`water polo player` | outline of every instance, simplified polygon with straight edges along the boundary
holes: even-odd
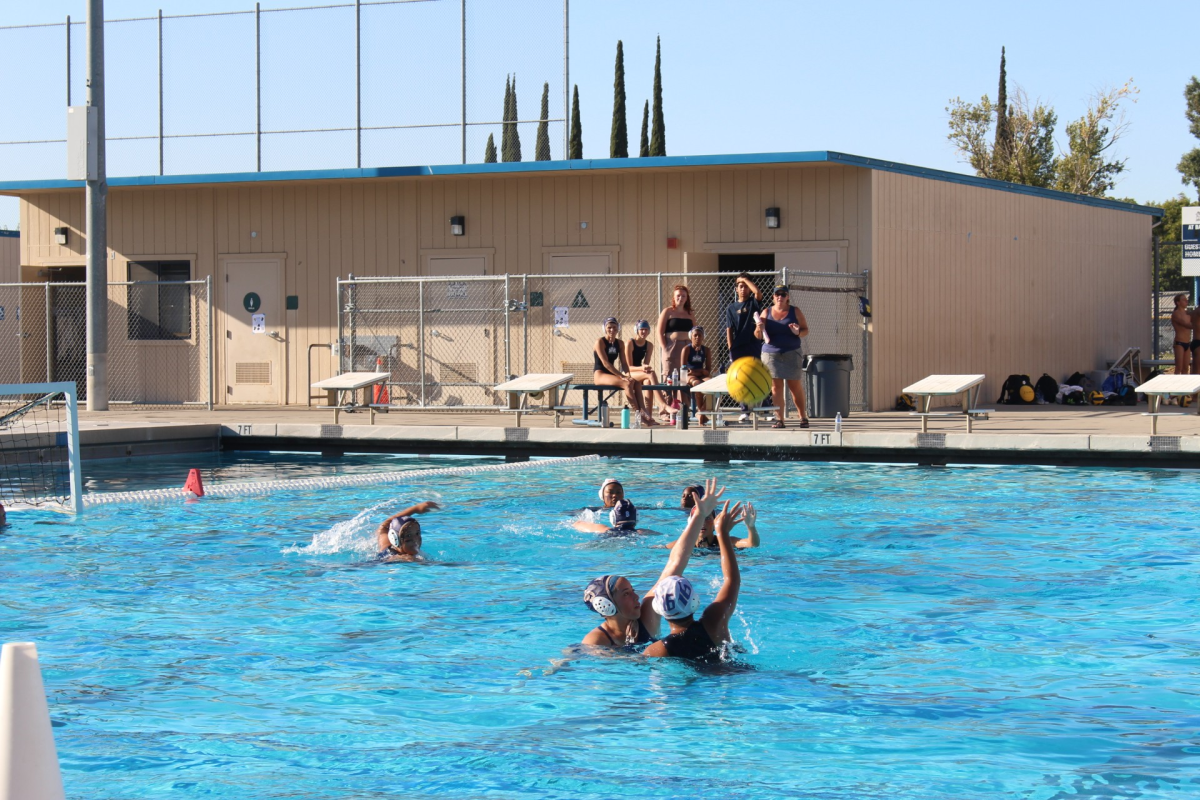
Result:
[[[732,640],[727,624],[735,609],[740,588],[740,577],[735,548],[729,534],[741,519],[741,504],[735,504],[731,509],[727,500],[720,513],[715,517],[714,526],[720,547],[723,582],[713,602],[705,609],[699,619],[694,618],[700,604],[698,593],[689,580],[680,575],[660,579],[652,603],[655,612],[669,621],[670,634],[661,640],[651,643],[644,652],[647,657],[676,657],[704,663],[720,661],[723,646]]]
[[[421,523],[413,516],[441,508],[435,501],[426,501],[417,504],[389,517],[380,524],[376,532],[379,559],[389,561],[415,561],[423,558],[420,548],[422,543]]]
[[[734,541],[734,547],[741,549],[753,548],[760,546],[760,539],[756,524],[757,515],[753,505],[747,502],[743,509],[743,518],[747,531],[747,536]],[[696,548],[712,550],[719,550],[719,544],[714,531],[714,519],[711,514],[703,520],[703,525],[695,543]],[[693,508],[697,495],[703,497],[705,489],[703,485],[695,484],[684,488],[681,500],[681,508],[689,512]]]
[[[593,533],[605,533],[615,535],[651,532],[638,529],[638,520],[636,507],[630,500],[620,499],[608,513],[608,525],[598,522],[579,520],[573,523],[576,530]],[[596,514],[603,514],[603,509]]]
[[[661,619],[654,602],[656,588],[651,589],[639,602],[636,592],[627,578],[615,575],[605,575],[590,582],[585,590],[584,599],[588,608],[604,617],[604,621],[584,637],[583,644],[602,647],[619,648],[648,643],[659,634]],[[693,543],[703,520],[711,513],[724,489],[716,489],[716,479],[706,481],[706,496],[699,499],[686,527],[672,548],[665,567],[654,587],[668,579],[682,574],[686,568],[693,549]]]

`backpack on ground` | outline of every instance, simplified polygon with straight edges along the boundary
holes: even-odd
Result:
[[[1033,402],[1034,396],[1033,386],[1028,375],[1014,375],[1009,376],[1004,383],[1000,397],[996,402],[1000,404],[1028,404]],[[1022,392],[1022,387],[1029,387],[1027,392]]]
[[[1075,372],[1064,382],[1068,385],[1074,385],[1079,386],[1086,391],[1092,391],[1095,387],[1094,383],[1089,376],[1079,372]]]
[[[1044,373],[1038,380],[1035,386],[1035,390],[1047,404],[1056,402],[1056,398],[1059,390],[1059,385],[1057,381],[1047,374]]]
[[[1122,388],[1126,385],[1125,374],[1119,371],[1113,371],[1104,380],[1101,387],[1101,392],[1108,393],[1119,394]]]
[[[1085,392],[1081,389],[1071,389],[1063,392],[1061,402],[1065,405],[1086,405],[1086,397]]]

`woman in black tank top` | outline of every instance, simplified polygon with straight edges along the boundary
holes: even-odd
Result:
[[[640,415],[644,425],[655,425],[654,421],[644,406],[642,383],[640,379],[630,376],[626,360],[624,343],[617,336],[619,327],[616,319],[611,317],[603,322],[604,335],[598,339],[594,348],[594,372],[593,381],[596,385],[618,387],[625,391],[627,403],[634,412]]]
[[[682,348],[687,344],[688,332],[696,323],[690,300],[690,294],[687,286],[680,284],[672,288],[672,304],[663,309],[658,320],[657,332],[662,349],[664,375],[669,375],[680,366]]]
[[[704,344],[704,330],[702,326],[695,326],[689,331],[690,343],[682,349],[681,363],[689,368],[687,384],[691,386],[695,386],[711,378],[711,354],[709,350]],[[706,424],[707,419],[703,412],[707,409],[707,396],[692,394],[700,413],[699,420],[701,425]]]
[[[635,327],[635,337],[630,339],[625,345],[625,355],[631,377],[636,378],[647,384],[660,384],[660,379],[653,367],[654,344],[648,339],[651,324],[646,320],[639,320]],[[654,397],[656,393],[663,404],[660,413],[668,415],[669,398],[661,392],[644,389],[643,394],[644,407],[652,416],[654,411]]]

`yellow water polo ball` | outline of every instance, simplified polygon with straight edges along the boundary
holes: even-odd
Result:
[[[771,375],[762,361],[754,357],[743,357],[732,363],[727,373],[727,388],[730,395],[736,402],[751,406],[757,406],[770,394],[772,385]]]

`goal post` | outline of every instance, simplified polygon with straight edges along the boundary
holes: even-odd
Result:
[[[44,383],[0,384],[0,501],[6,505],[55,507],[78,513],[82,511],[82,476],[80,461],[77,388],[75,382],[49,382]]]

